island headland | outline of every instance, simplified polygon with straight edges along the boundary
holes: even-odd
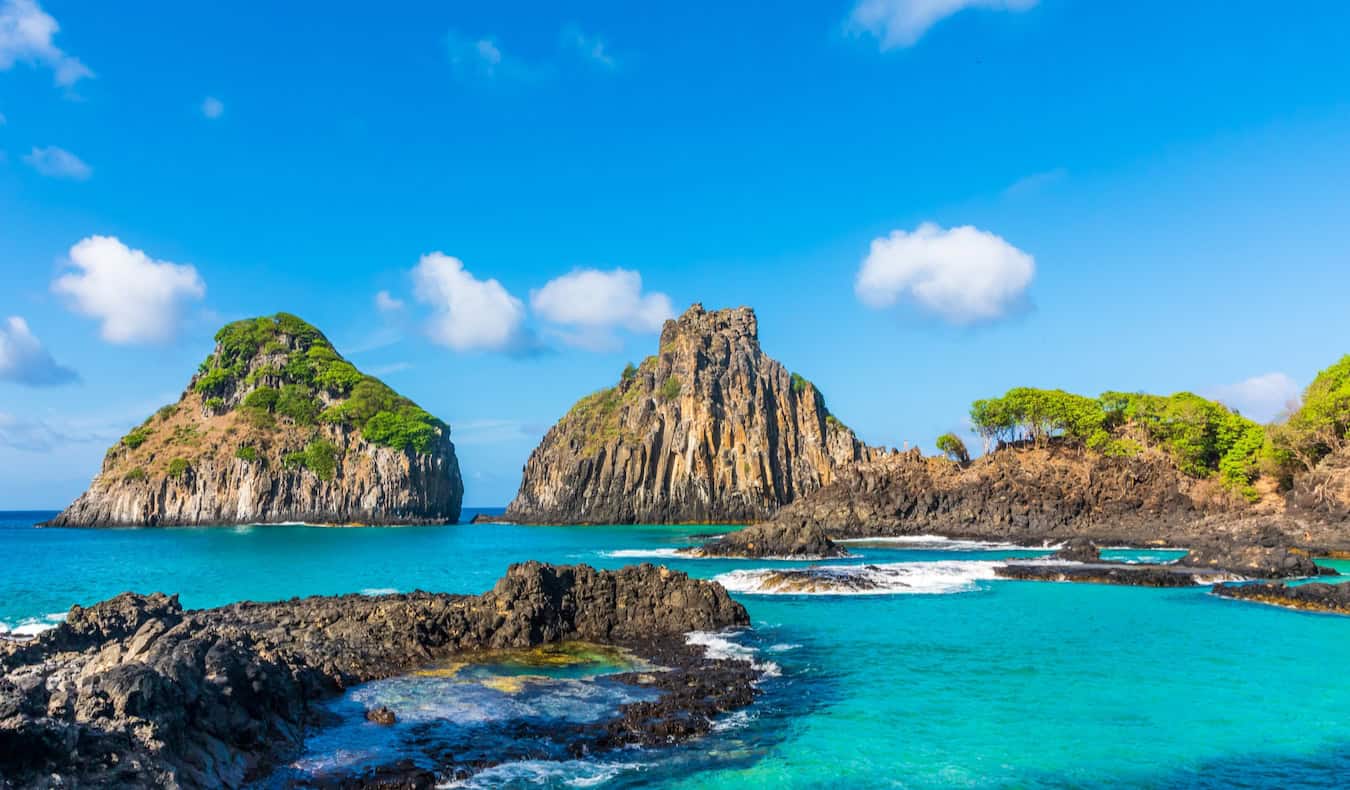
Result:
[[[344,359],[318,329],[291,314],[279,314],[229,323],[216,334],[214,351],[201,363],[177,403],[163,407],[107,450],[102,467],[86,492],[49,523],[57,527],[216,525],[297,522],[328,524],[437,524],[457,522],[464,490],[449,426]]]
[[[746,523],[769,519],[784,505],[833,482],[840,469],[881,454],[865,445],[827,409],[823,395],[809,380],[790,371],[760,349],[756,314],[748,308],[707,311],[696,303],[680,316],[664,323],[657,353],[624,370],[615,385],[581,399],[547,434],[526,462],[519,491],[504,515],[483,520],[552,524],[699,523]]]
[[[748,662],[710,658],[684,640],[686,632],[748,625],[748,614],[720,585],[646,564],[610,571],[529,562],[512,566],[490,591],[478,596],[414,593],[404,595],[317,597],[270,603],[241,603],[208,610],[184,610],[175,597],[126,593],[90,607],[74,607],[63,624],[25,643],[0,643],[0,775],[17,786],[46,786],[54,775],[69,786],[237,787],[259,779],[298,752],[306,735],[325,723],[319,703],[358,683],[402,674],[463,651],[487,648],[521,648],[572,640],[623,646],[666,669],[618,678],[662,691],[658,700],[624,705],[612,720],[538,735],[560,739],[577,756],[625,746],[674,742],[708,732],[714,716],[752,702],[759,673]],[[336,786],[428,787],[444,779],[424,769],[390,765],[324,779]],[[491,759],[478,756],[466,772],[491,766]],[[368,711],[371,721],[391,720],[390,711]]]

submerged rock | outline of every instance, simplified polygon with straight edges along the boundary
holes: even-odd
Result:
[[[827,410],[822,395],[811,383],[764,354],[759,345],[756,315],[748,308],[708,311],[697,303],[677,319],[665,322],[658,353],[625,371],[616,385],[582,399],[551,429],[528,459],[518,494],[508,508],[504,520],[522,523],[742,523],[766,519],[784,504],[833,481],[839,468],[880,454],[865,445]]]
[[[397,719],[396,714],[386,706],[382,705],[368,710],[365,715],[366,720],[383,725],[391,725],[395,723]]]
[[[1258,602],[1301,610],[1350,615],[1350,583],[1311,583],[1296,585],[1273,582],[1253,584],[1216,585],[1211,592],[1220,597]]]
[[[215,348],[193,377],[177,403],[162,408],[107,451],[101,470],[85,493],[49,523],[59,526],[158,526],[304,522],[329,524],[454,523],[460,515],[463,486],[449,426],[343,359],[319,330],[293,315],[281,314],[231,323],[217,332]]]
[[[766,523],[748,527],[711,540],[699,547],[688,551],[691,556],[738,558],[785,558],[806,560],[845,557],[849,554],[845,549],[828,538],[823,530],[813,525],[800,529],[791,529],[779,524]]]
[[[408,595],[317,597],[270,603],[243,603],[207,610],[184,610],[175,597],[126,593],[88,608],[74,607],[63,624],[27,643],[0,645],[0,775],[20,785],[48,783],[53,775],[70,785],[234,787],[259,778],[299,749],[307,729],[319,725],[319,702],[357,683],[392,676],[466,650],[531,646],[568,639],[658,646],[689,631],[748,625],[748,613],[718,585],[648,564],[601,572],[586,566],[553,566],[532,562],[512,566],[491,591],[478,596],[414,593]],[[709,722],[689,713],[685,730],[707,729]],[[741,696],[750,688],[754,674],[744,667]],[[658,706],[652,716],[687,714]],[[622,743],[620,731],[594,743]],[[696,671],[679,682],[693,684]]]

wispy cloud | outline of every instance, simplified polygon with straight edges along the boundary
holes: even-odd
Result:
[[[1019,179],[1003,190],[1003,196],[1012,198],[1026,196],[1038,193],[1051,187],[1068,177],[1068,171],[1063,168],[1056,168],[1050,170],[1034,173]]]
[[[78,59],[68,54],[55,44],[54,39],[60,28],[56,20],[44,11],[35,0],[0,0],[0,71],[11,69],[15,63],[22,62],[51,69],[56,85],[69,88],[82,79],[93,77],[93,72]]]
[[[33,147],[30,153],[23,158],[39,174],[50,177],[81,181],[89,179],[92,175],[92,168],[71,152],[55,146]]]
[[[225,106],[221,100],[212,96],[208,96],[203,101],[200,107],[201,114],[206,118],[212,120],[220,118],[224,114]]]
[[[550,72],[548,65],[530,63],[523,59],[506,53],[494,36],[469,37],[452,30],[446,36],[446,49],[453,74],[459,79],[467,81],[477,80],[488,81],[498,80],[523,82],[537,80],[547,76]]]
[[[913,46],[934,26],[945,19],[967,9],[985,9],[1009,11],[1023,11],[1035,6],[1039,0],[860,0],[849,15],[846,28],[855,35],[869,35],[878,39],[882,51]]]
[[[607,43],[600,36],[586,33],[576,23],[564,26],[560,34],[560,40],[564,49],[572,51],[583,59],[606,69],[615,69],[618,65],[613,55],[609,52]]]
[[[1242,381],[1213,388],[1209,394],[1229,407],[1258,422],[1269,422],[1286,410],[1296,406],[1300,395],[1300,386],[1289,376],[1281,372],[1271,372],[1246,379]]]
[[[69,422],[19,416],[0,411],[0,446],[31,452],[47,452],[59,446],[73,444],[108,444],[121,435],[119,429],[109,426],[96,427],[84,426]]]
[[[538,425],[524,421],[508,419],[479,419],[451,423],[452,437],[456,444],[467,445],[477,445],[494,444],[537,439],[543,432]]]
[[[396,362],[388,364],[373,367],[368,371],[375,376],[387,376],[404,371],[409,370],[414,366],[407,362]]]

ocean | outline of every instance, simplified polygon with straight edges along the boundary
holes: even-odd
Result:
[[[885,592],[868,595],[762,595],[763,569],[804,566],[789,562],[684,559],[671,552],[719,530],[715,527],[532,527],[465,524],[451,527],[327,528],[301,526],[86,530],[31,528],[52,513],[0,513],[0,622],[6,630],[36,631],[57,622],[72,604],[89,604],[123,591],[178,593],[188,608],[316,594],[424,590],[477,593],[489,588],[511,563],[528,559],[612,567],[649,560],[725,583],[752,614],[753,629],[695,637],[714,650],[747,657],[769,670],[753,707],[728,716],[710,737],[668,749],[628,750],[587,760],[531,755],[510,761],[464,783],[468,786],[743,788],[747,787],[1345,787],[1350,768],[1350,619],[1216,599],[1203,588],[1166,590],[994,580],[990,568],[999,559],[1040,553],[986,544],[936,541],[849,544],[856,558],[829,561],[840,573],[869,575]],[[370,684],[333,703],[338,714],[364,700],[396,700],[440,711],[458,727],[520,716],[600,716],[628,698],[602,680],[538,671],[527,684],[511,680],[509,671],[489,668],[456,679]],[[315,737],[297,771],[393,747],[384,731],[353,723]],[[1145,558],[1145,553],[1121,551],[1117,558]]]

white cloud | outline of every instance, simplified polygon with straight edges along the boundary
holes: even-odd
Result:
[[[79,158],[70,152],[55,146],[35,147],[23,159],[39,173],[45,176],[75,180],[86,180],[92,176],[92,169]]]
[[[72,86],[81,79],[93,76],[93,72],[77,59],[56,46],[53,40],[60,28],[55,19],[46,13],[35,0],[0,0],[0,71],[9,70],[17,61],[45,66],[53,70],[56,85],[67,87]]]
[[[47,452],[61,445],[94,443],[104,445],[114,440],[120,435],[118,429],[105,425],[92,425],[69,421],[56,425],[45,419],[18,416],[0,411],[0,446],[28,452]]]
[[[209,96],[203,100],[200,110],[203,116],[208,119],[217,119],[223,115],[225,108],[223,102],[217,98]]]
[[[429,333],[433,340],[458,351],[482,350],[523,351],[529,346],[529,336],[523,330],[525,310],[522,301],[511,295],[496,279],[480,280],[467,271],[460,259],[438,252],[423,255],[413,272],[416,299],[434,308],[434,314],[429,324]]]
[[[1252,377],[1243,381],[1214,388],[1209,394],[1230,408],[1240,411],[1243,415],[1260,422],[1267,422],[1276,418],[1287,406],[1297,403],[1302,390],[1292,378],[1282,372],[1273,372]]]
[[[1022,302],[1035,271],[1034,258],[998,236],[971,226],[943,229],[932,223],[924,223],[912,232],[898,230],[885,237],[874,239],[857,276],[854,291],[863,303],[874,308],[886,308],[901,300],[911,301],[951,323],[961,325],[990,321],[1003,317]]]
[[[1068,171],[1063,168],[1056,168],[1050,170],[1034,173],[1017,180],[1006,188],[1003,192],[1004,197],[1020,197],[1038,193],[1064,180],[1068,175]]]
[[[476,38],[463,36],[452,30],[446,36],[446,48],[453,74],[460,79],[481,79],[486,80],[501,79],[521,81],[531,80],[543,76],[546,72],[545,67],[537,67],[522,60],[505,54],[495,38],[489,36]]]
[[[57,363],[29,328],[25,320],[18,316],[12,316],[0,325],[0,379],[35,387],[56,386],[77,380],[75,372]]]
[[[168,340],[179,326],[184,305],[187,301],[201,299],[205,294],[205,285],[193,266],[153,260],[142,251],[128,248],[115,237],[91,236],[74,245],[69,252],[69,264],[77,270],[63,275],[53,282],[52,291],[67,297],[75,311],[102,321],[100,333],[105,340],[115,343],[133,343]]]
[[[403,301],[394,297],[386,290],[382,290],[376,293],[374,300],[377,310],[383,313],[391,313],[401,311],[405,305]]]
[[[869,34],[879,39],[882,50],[912,46],[930,29],[940,21],[968,8],[976,8],[1011,11],[1023,11],[1035,6],[1039,0],[860,0],[849,15],[848,26],[853,32]]]
[[[537,315],[553,324],[581,328],[580,332],[559,334],[566,343],[593,350],[610,350],[620,345],[612,330],[621,328],[637,332],[658,332],[666,319],[675,316],[669,296],[658,292],[643,293],[641,276],[638,272],[617,268],[607,272],[594,269],[579,269],[549,281],[540,289],[531,292],[531,306]]]
[[[613,56],[608,52],[606,42],[598,36],[585,33],[581,28],[575,25],[566,25],[561,32],[561,40],[564,47],[572,49],[581,57],[608,69],[617,68],[617,63]]]

